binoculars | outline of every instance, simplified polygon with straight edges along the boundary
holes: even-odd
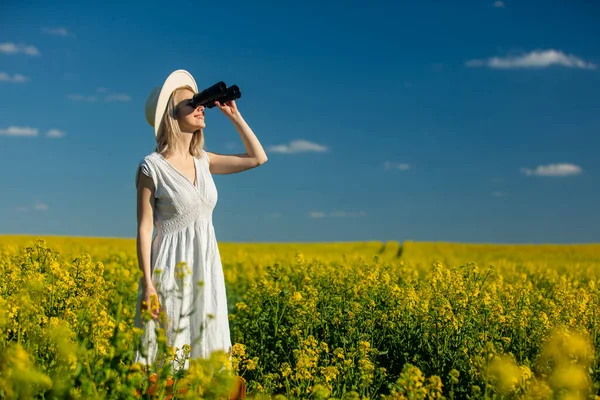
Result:
[[[236,84],[228,88],[224,82],[221,81],[195,94],[190,101],[190,105],[197,107],[201,105],[207,108],[211,108],[215,107],[214,101],[218,101],[222,105],[228,101],[239,99],[241,96],[241,92]]]

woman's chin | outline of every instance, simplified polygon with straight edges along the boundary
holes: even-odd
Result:
[[[196,123],[192,125],[190,125],[186,128],[188,129],[182,129],[182,131],[193,132],[204,129],[206,126],[206,124],[202,123]]]

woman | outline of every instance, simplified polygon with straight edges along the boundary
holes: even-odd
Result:
[[[212,213],[217,201],[217,191],[211,174],[233,174],[265,164],[267,157],[256,136],[242,117],[234,100],[223,104],[215,102],[221,111],[234,125],[241,137],[247,153],[226,155],[204,151],[205,108],[191,106],[190,99],[199,90],[191,73],[179,69],[170,74],[163,85],[154,89],[146,101],[146,119],[154,129],[157,145],[154,151],[140,161],[136,175],[137,199],[137,252],[139,267],[144,274],[139,281],[135,325],[144,331],[141,351],[137,351],[134,361],[148,365],[154,362],[157,354],[156,326],[163,328],[167,338],[167,345],[175,348],[179,360],[183,359],[183,348],[189,348],[191,358],[208,358],[213,351],[222,350],[231,358],[232,346],[229,329],[226,291],[221,261],[212,220]],[[149,308],[153,295],[158,301],[158,308]],[[173,367],[188,369],[190,360],[186,357],[185,363]],[[151,312],[151,320],[145,321],[142,317],[143,312]],[[159,311],[164,311],[166,320],[159,319]],[[158,233],[152,240],[154,227]]]

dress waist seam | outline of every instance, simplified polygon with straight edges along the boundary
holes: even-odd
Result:
[[[184,229],[194,222],[194,221],[202,219],[212,223],[212,208],[207,205],[199,205],[189,210],[183,212],[172,218],[162,221],[157,221],[155,225],[158,233],[165,234],[173,233]]]

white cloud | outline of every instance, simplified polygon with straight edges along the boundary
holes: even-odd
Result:
[[[328,147],[312,142],[301,140],[292,140],[289,144],[273,145],[268,148],[269,152],[279,153],[291,153],[306,152],[310,151],[315,152],[324,152],[328,151]]]
[[[37,136],[38,134],[38,130],[34,128],[28,127],[9,126],[8,128],[4,129],[0,129],[0,135],[15,136]]]
[[[66,28],[58,27],[60,28],[42,28],[42,33],[53,35],[66,37],[69,36],[73,36],[73,34],[69,32]]]
[[[405,163],[395,163],[387,161],[384,164],[384,168],[387,170],[391,169],[408,170],[412,168],[413,167],[409,164]]]
[[[324,212],[312,211],[308,213],[311,218],[315,219],[319,218],[323,218],[327,215]]]
[[[105,101],[117,101],[126,102],[131,100],[131,98],[129,95],[123,94],[110,94],[105,97]]]
[[[57,129],[52,129],[47,132],[46,131],[46,136],[52,138],[60,138],[65,136],[66,134],[65,132]]]
[[[38,201],[31,206],[31,208],[27,206],[19,206],[15,208],[16,213],[17,212],[27,212],[31,209],[37,211],[47,211],[49,207],[48,205],[42,202]]]
[[[517,56],[509,57],[493,57],[486,59],[477,59],[466,62],[466,66],[471,67],[486,67],[494,69],[507,69],[530,68],[546,68],[556,65],[573,68],[588,69],[594,69],[598,68],[595,64],[585,61],[573,55],[568,55],[560,51],[550,49],[548,50],[537,50]]]
[[[352,212],[344,211],[333,211],[328,213],[320,211],[312,211],[307,214],[314,219],[319,219],[327,217],[340,218],[351,218],[363,216],[366,216],[366,212],[362,211],[355,212],[351,211]]]
[[[38,202],[33,205],[34,209],[38,211],[44,211],[48,210],[48,205],[44,203],[40,202]]]
[[[522,173],[529,176],[533,175],[538,176],[562,177],[567,176],[578,175],[584,172],[580,166],[568,163],[555,163],[557,164],[539,165],[535,169],[521,168]]]
[[[6,73],[2,72],[0,72],[0,81],[5,82],[19,83],[23,83],[28,81],[31,80],[27,77],[23,75],[19,74],[15,74],[12,76]]]
[[[86,96],[78,94],[70,94],[67,96],[70,100],[75,101],[81,101],[90,102],[94,102],[98,99],[94,96]]]
[[[40,55],[39,51],[36,47],[31,45],[17,44],[10,42],[0,43],[0,53],[11,54],[23,53],[28,55],[35,56]]]
[[[0,135],[13,136],[38,136],[39,130],[35,128],[29,127],[10,126],[5,129],[0,129]],[[51,138],[58,138],[63,137],[67,134],[65,132],[57,129],[52,129],[47,131],[45,135]]]
[[[505,7],[505,3],[503,1],[499,0],[497,1],[495,1],[493,5],[494,5],[495,8],[503,8]]]
[[[126,94],[121,94],[114,93],[110,94],[106,94],[103,99],[107,102],[126,102],[131,101],[131,97]],[[96,102],[99,98],[94,95],[70,94],[66,97],[73,101],[92,102]],[[107,93],[107,88],[98,88],[96,93]]]

